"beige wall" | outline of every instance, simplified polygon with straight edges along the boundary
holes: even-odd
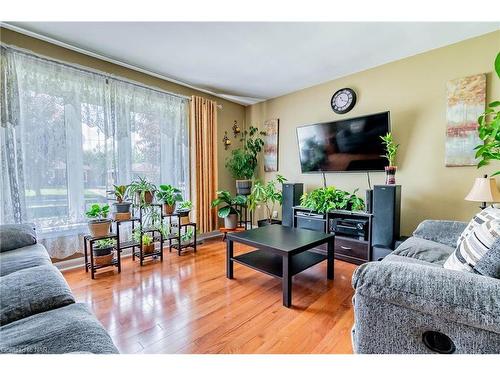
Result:
[[[462,200],[472,185],[474,178],[486,173],[490,174],[497,165],[478,170],[474,167],[462,167],[448,168],[444,166],[444,155],[446,110],[446,82],[452,79],[480,73],[487,73],[487,101],[500,98],[500,81],[494,73],[493,64],[496,55],[500,49],[500,31],[381,66],[247,107],[246,123],[261,127],[264,120],[275,118],[280,119],[279,150],[279,172],[293,182],[304,182],[307,191],[322,185],[322,176],[301,174],[295,130],[297,126],[346,118],[389,110],[391,114],[392,129],[396,141],[401,144],[397,162],[398,167],[397,182],[402,185],[402,234],[410,234],[417,224],[425,218],[468,220],[477,210],[478,204]],[[358,95],[358,101],[354,109],[346,115],[337,115],[330,109],[330,98],[335,91],[344,87],[352,87]],[[367,186],[366,174],[332,174],[327,174],[327,184],[346,190],[359,188],[362,196]],[[384,173],[371,173],[372,183],[379,184],[384,182]],[[262,162],[260,175],[268,179],[275,175],[262,172]]]
[[[86,55],[49,43],[4,28],[0,28],[0,41],[4,43],[24,48],[45,56],[88,67],[153,86],[175,93],[189,96],[194,95],[206,97],[216,101],[224,106],[218,113],[218,156],[219,176],[218,181],[220,189],[235,191],[234,181],[224,166],[226,157],[230,150],[225,151],[222,142],[224,131],[228,131],[228,134],[232,134],[232,126],[235,119],[243,126],[245,118],[245,107],[241,105],[183,86],[167,81]]]

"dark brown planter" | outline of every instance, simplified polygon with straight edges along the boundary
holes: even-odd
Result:
[[[153,243],[149,245],[142,245],[142,249],[144,254],[150,254],[154,252],[155,250],[155,244]]]
[[[154,196],[152,192],[150,191],[145,191],[144,194],[144,202],[142,202],[141,197],[142,193],[141,192],[137,192],[136,199],[137,203],[138,201],[140,205],[142,203],[148,204],[152,204]]]
[[[273,219],[270,221],[267,219],[257,220],[258,227],[262,227],[270,225],[277,224],[281,225],[282,223],[282,221]]]

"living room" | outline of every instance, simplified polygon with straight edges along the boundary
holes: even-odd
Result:
[[[500,222],[498,177],[500,154],[500,28],[497,19],[479,19],[467,10],[455,19],[429,20],[422,14],[410,20],[396,12],[392,23],[385,18],[330,20],[311,14],[277,17],[270,3],[271,20],[252,15],[243,20],[233,14],[188,20],[180,4],[178,20],[158,20],[128,13],[118,20],[94,20],[86,14],[80,20],[63,13],[56,19],[13,9],[0,23],[1,61],[1,133],[0,294],[1,302],[0,349],[13,364],[22,361],[20,354],[122,354],[200,354],[328,354],[328,360],[349,363],[365,354],[492,354],[497,361],[500,348]],[[184,358],[157,356],[178,366]],[[303,356],[289,356],[301,367]]]

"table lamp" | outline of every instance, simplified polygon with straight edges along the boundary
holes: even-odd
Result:
[[[489,178],[486,174],[481,178],[476,178],[472,188],[468,194],[464,199],[468,201],[481,202],[480,208],[483,209],[487,207],[487,202],[489,203],[500,202],[500,193],[497,187],[496,180],[493,178]]]

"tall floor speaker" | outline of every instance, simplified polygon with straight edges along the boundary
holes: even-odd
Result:
[[[300,198],[303,193],[303,183],[284,183],[282,189],[283,200],[282,203],[282,225],[284,226],[293,227],[293,207],[300,204]]]
[[[395,241],[399,239],[400,235],[400,222],[401,200],[401,185],[375,185],[373,192],[373,202],[372,211],[373,215],[372,232],[372,246],[381,248],[394,249]]]

